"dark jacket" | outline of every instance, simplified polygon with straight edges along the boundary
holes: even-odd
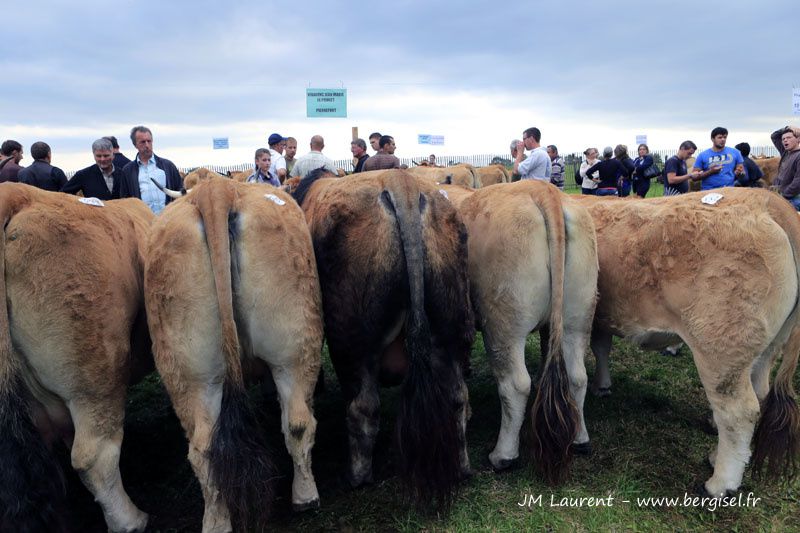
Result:
[[[11,157],[0,161],[0,183],[8,181],[9,182],[18,182],[18,174],[23,167],[18,164]]]
[[[363,171],[364,169],[363,168],[365,163],[370,156],[368,154],[364,154],[361,158],[359,158],[355,167],[353,173],[358,173]]]
[[[604,188],[617,188],[617,181],[619,177],[628,175],[626,170],[620,161],[616,159],[605,159],[597,163],[587,170],[585,174],[588,175],[598,172],[600,181],[597,187]]]
[[[131,160],[121,153],[114,153],[113,163],[116,168],[123,169],[125,165],[127,165]]]
[[[97,164],[95,164],[80,170],[62,187],[61,192],[72,194],[76,194],[80,191],[86,197],[95,197],[101,200],[119,199],[119,189],[122,176],[122,169],[115,166],[113,173],[113,190],[109,191],[102,173]]]
[[[33,186],[47,191],[58,192],[67,182],[66,176],[62,170],[49,164],[49,163],[43,160],[36,160],[29,166],[19,171],[18,178],[19,182]]]
[[[133,197],[141,199],[141,194],[138,177],[139,171],[137,160],[133,160],[122,169],[122,177],[120,181],[119,194],[119,198],[124,198]],[[171,161],[157,156],[153,153],[157,167],[165,172],[166,178],[166,187],[176,191],[181,191],[183,181],[177,168]],[[167,195],[165,203],[169,204],[173,199]]]

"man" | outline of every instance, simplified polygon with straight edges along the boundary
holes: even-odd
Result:
[[[429,158],[428,159],[428,166],[433,167],[437,167],[436,158],[435,154],[430,154]]]
[[[667,159],[664,167],[663,174],[665,176],[664,189],[664,195],[669,196],[683,194],[689,192],[689,180],[695,180],[700,179],[700,174],[696,172],[689,174],[687,168],[686,161],[697,151],[697,146],[692,141],[688,140],[680,144],[677,154]]]
[[[744,174],[743,159],[740,153],[736,150],[725,146],[728,134],[728,130],[722,127],[716,127],[711,131],[712,147],[700,153],[695,162],[693,172],[699,172],[702,181],[701,190],[708,190],[720,187],[733,186],[737,176]]]
[[[297,140],[292,137],[287,137],[286,140],[285,150],[285,154],[284,159],[286,163],[286,169],[287,175],[290,175],[293,168],[296,162],[295,156],[297,152]]]
[[[126,165],[131,161],[125,155],[120,152],[120,148],[117,140],[115,136],[106,136],[104,138],[110,141],[112,145],[113,151],[113,163],[115,167],[121,170]]]
[[[523,133],[522,146],[518,147],[512,172],[520,174],[521,179],[536,179],[549,182],[551,174],[551,163],[546,151],[540,147],[541,133],[538,128],[533,127],[526,129]],[[524,149],[531,150],[530,155],[523,162]]]
[[[153,153],[153,140],[151,130],[143,126],[137,126],[131,129],[130,138],[138,153],[134,160],[129,163],[123,168],[120,182],[119,193],[120,198],[134,197],[142,199],[157,216],[172,199],[164,194],[153,182],[154,180],[161,186],[177,191],[182,188],[182,179],[176,167],[172,162]]]
[[[0,163],[0,183],[8,181],[17,182],[19,173],[22,168],[19,163],[23,157],[23,150],[22,146],[19,142],[12,140],[6,140],[0,147],[0,152],[5,157]]]
[[[551,163],[551,170],[550,183],[562,190],[564,189],[564,173],[565,163],[563,158],[559,156],[557,148],[555,145],[547,145],[547,155],[549,156]]]
[[[759,185],[758,181],[763,177],[763,172],[755,162],[749,157],[751,150],[749,143],[743,142],[736,145],[735,147],[741,154],[743,159],[745,174],[736,180],[735,186],[758,187]]]
[[[47,143],[39,141],[32,144],[30,151],[34,161],[29,167],[20,170],[18,177],[19,182],[24,183],[45,190],[53,192],[58,192],[67,183],[67,179],[63,171],[59,168],[51,165],[51,148]]]
[[[115,155],[113,151],[113,143],[106,136],[91,143],[95,164],[80,170],[62,187],[61,192],[72,194],[82,193],[84,197],[93,197],[103,200],[107,200],[119,198],[119,189],[122,176],[122,169],[114,164]]]
[[[324,147],[324,139],[319,135],[313,135],[310,141],[310,152],[298,159],[292,171],[291,176],[295,177],[299,176],[301,179],[305,177],[311,172],[316,169],[323,168],[334,174],[338,174],[338,170],[335,166],[332,160],[322,154]]]
[[[377,153],[381,152],[380,145],[380,140],[382,136],[379,132],[375,132],[369,135],[369,140],[370,144],[373,150]]]
[[[271,157],[271,165],[269,169],[270,176],[278,179],[282,185],[287,176],[286,160],[283,155],[284,150],[286,146],[287,139],[278,133],[274,133],[269,136],[268,141]]]
[[[356,162],[355,164],[353,173],[358,173],[363,171],[364,164],[370,156],[367,153],[366,142],[362,139],[358,138],[351,142],[351,151]]]
[[[400,161],[394,154],[396,147],[393,137],[386,135],[382,135],[379,141],[379,151],[375,155],[370,157],[365,163],[363,167],[364,171],[401,168]]]
[[[771,139],[781,155],[778,171],[773,186],[800,212],[800,128],[787,126],[776,131],[771,135]]]

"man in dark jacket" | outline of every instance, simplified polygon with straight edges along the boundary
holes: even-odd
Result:
[[[84,197],[93,197],[103,200],[107,200],[119,198],[119,188],[122,177],[122,168],[116,167],[113,162],[114,158],[113,147],[111,141],[104,137],[95,141],[92,145],[92,151],[96,163],[79,171],[62,187],[61,192],[72,194],[82,193]]]
[[[113,151],[113,165],[121,170],[123,167],[131,161],[125,155],[120,152],[120,148],[116,136],[105,136],[104,138],[110,141],[112,145]]]
[[[51,165],[51,148],[47,143],[39,141],[32,144],[30,149],[31,155],[35,161],[28,167],[21,170],[18,175],[19,182],[23,183],[42,189],[54,192],[58,192],[67,182],[66,174],[59,168]]]
[[[19,142],[12,140],[6,140],[1,145],[0,152],[4,158],[0,162],[0,183],[8,181],[13,182],[17,182],[19,172],[22,168],[19,163],[23,157],[23,150],[22,146]]]
[[[164,194],[152,181],[156,182],[163,187],[177,191],[182,188],[182,179],[178,170],[172,162],[153,153],[153,142],[151,130],[143,126],[137,126],[131,129],[130,138],[138,153],[135,159],[126,165],[123,169],[123,175],[120,181],[119,194],[120,198],[134,197],[142,199],[155,214],[159,214],[172,199]]]

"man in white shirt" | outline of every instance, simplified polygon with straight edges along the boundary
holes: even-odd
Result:
[[[299,158],[298,158],[291,172],[292,177],[298,176],[302,178],[306,177],[311,172],[319,168],[324,168],[334,174],[338,174],[338,170],[334,165],[333,161],[321,153],[324,147],[324,139],[319,135],[315,135],[311,138],[310,145],[311,152]]]
[[[529,156],[523,161],[524,153],[524,149],[518,148],[513,168],[513,172],[520,175],[522,179],[536,179],[549,182],[551,174],[551,161],[546,151],[540,145],[541,133],[538,128],[532,127],[527,129],[523,132],[522,141],[525,149],[531,150]]]
[[[287,140],[288,139],[277,133],[272,133],[268,139],[268,143],[271,156],[271,165],[269,169],[270,176],[277,179],[282,184],[287,176],[286,161],[283,155]]]

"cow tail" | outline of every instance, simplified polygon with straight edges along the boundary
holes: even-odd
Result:
[[[505,165],[501,164],[500,163],[500,167],[503,175],[502,183],[507,183],[511,182],[511,178],[509,173],[508,170]]]
[[[534,402],[531,409],[531,437],[534,465],[548,483],[558,484],[565,478],[572,458],[571,445],[577,435],[579,424],[579,412],[570,393],[568,375],[563,355],[562,342],[564,329],[563,324],[563,312],[566,248],[566,238],[565,221],[560,198],[561,194],[554,186],[542,186],[532,197],[544,217],[550,258],[550,280],[551,308],[549,322],[550,335],[548,349]]]
[[[766,478],[775,479],[782,475],[791,480],[797,473],[800,456],[800,411],[798,407],[793,382],[800,352],[800,294],[798,294],[795,306],[784,325],[791,328],[788,339],[782,347],[782,360],[771,388],[762,406],[760,419],[755,430],[754,439],[755,443],[752,463],[755,477],[760,477],[766,466]],[[775,195],[769,195],[768,208],[772,217],[786,232],[792,247],[798,279],[798,287],[800,287],[800,218],[792,207],[783,199]]]
[[[66,492],[60,469],[35,427],[31,417],[20,369],[20,362],[16,360],[12,346],[5,279],[5,228],[16,210],[12,205],[12,195],[4,191],[0,205],[0,222],[3,226],[3,232],[0,236],[0,531],[64,531],[65,527],[60,518],[60,510]]]
[[[424,282],[425,258],[421,212],[425,209],[427,198],[413,186],[411,195],[395,195],[389,190],[384,190],[380,198],[390,211],[394,212],[405,259],[410,295],[410,310],[406,325],[406,348],[409,358],[409,369],[403,385],[398,413],[396,438],[400,461],[401,477],[414,502],[421,507],[448,508],[460,479],[460,437],[454,393],[456,386],[455,367],[457,362],[434,359],[430,325],[425,310],[425,286]]]
[[[235,279],[235,239],[238,228],[238,218],[234,209],[236,190],[233,184],[220,181],[218,186],[198,188],[193,200],[202,216],[211,263],[222,329],[222,349],[225,366],[220,412],[213,429],[208,455],[212,479],[228,509],[235,530],[247,531],[262,528],[266,523],[272,498],[273,467],[263,436],[247,396],[241,365],[239,340],[235,320],[233,296],[233,283]]]
[[[478,171],[473,165],[469,165],[468,168],[473,178],[473,182],[472,186],[475,190],[482,187],[482,180]]]

